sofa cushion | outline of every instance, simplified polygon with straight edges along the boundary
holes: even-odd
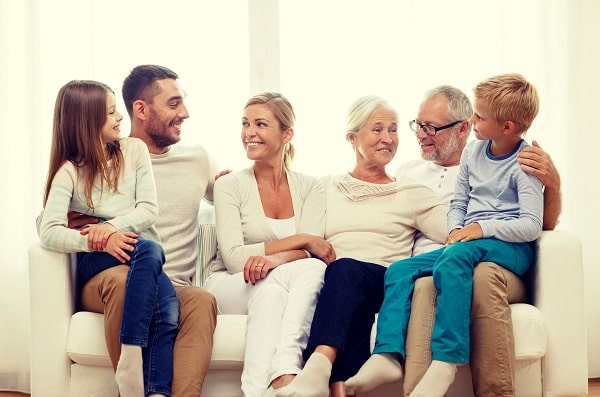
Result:
[[[546,354],[547,344],[547,338],[546,323],[539,309],[533,305],[520,303],[510,305],[515,345],[515,355],[517,360],[523,360],[538,359],[542,357]],[[373,349],[375,341],[378,315],[376,315],[376,320],[371,333],[371,352]]]
[[[111,367],[105,342],[103,322],[104,316],[98,313],[81,311],[74,314],[71,318],[67,340],[67,353],[70,359],[76,363],[85,365]],[[210,369],[241,369],[245,345],[246,315],[218,315],[217,326],[214,337],[214,343],[212,357],[210,365]]]
[[[82,311],[72,314],[67,337],[67,353],[70,359],[77,363],[86,365],[111,367],[112,365],[109,359],[105,341],[103,324],[104,318],[104,314]]]
[[[539,358],[545,356],[547,349],[547,326],[542,314],[538,308],[529,304],[520,303],[510,305],[512,318],[515,347],[516,360]]]
[[[110,367],[111,365],[105,343],[103,321],[105,317],[101,314],[81,311],[76,313],[72,316],[69,328],[67,344],[67,352],[70,359],[77,363],[85,365]],[[537,359],[544,356],[546,352],[547,335],[545,322],[540,311],[534,306],[526,304],[512,304],[511,308],[515,343],[515,351],[517,360]],[[246,315],[218,315],[217,326],[214,337],[214,344],[210,369],[241,369],[243,362],[243,354],[245,346],[246,322]]]
[[[214,336],[213,351],[209,369],[242,369],[243,365],[243,359],[245,346],[246,328],[246,315],[231,315],[218,315],[217,320],[217,324]]]

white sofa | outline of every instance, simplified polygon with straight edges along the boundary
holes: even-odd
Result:
[[[587,364],[582,255],[580,241],[574,234],[562,231],[543,232],[539,242],[537,262],[531,287],[534,305],[522,304],[512,305],[512,312],[517,362],[516,383],[516,396],[587,396]],[[103,315],[89,312],[75,312],[74,269],[71,256],[47,251],[37,243],[29,248],[31,323],[31,397],[114,397],[118,395],[104,341]],[[240,382],[245,333],[245,315],[219,315],[211,364],[202,393],[203,397],[241,397]],[[202,262],[198,267],[196,280],[202,280],[202,267],[215,251],[214,225],[204,223],[201,227]],[[465,397],[473,396],[468,366],[462,366],[447,396]],[[366,394],[371,397],[400,396],[401,385],[391,384]]]

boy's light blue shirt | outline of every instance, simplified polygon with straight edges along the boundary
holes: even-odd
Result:
[[[451,201],[448,216],[448,232],[477,221],[483,230],[483,237],[492,237],[509,242],[526,242],[535,240],[541,235],[543,214],[543,185],[538,178],[524,172],[517,160],[517,155],[520,150],[529,145],[524,140],[510,153],[504,156],[493,156],[490,152],[491,140],[477,140],[469,143],[462,153],[455,189],[454,197]]]

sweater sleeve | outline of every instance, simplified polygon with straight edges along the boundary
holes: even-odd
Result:
[[[303,179],[304,185],[303,191],[304,199],[298,200],[298,205],[302,205],[302,210],[298,212],[295,208],[296,217],[296,221],[299,226],[296,231],[299,233],[304,233],[316,236],[323,237],[325,232],[325,226],[326,204],[325,192],[323,184],[321,180],[317,178],[300,174]]]
[[[117,231],[131,231],[136,233],[140,233],[147,229],[155,223],[158,212],[155,183],[149,153],[146,145],[140,139],[129,138],[127,142],[126,155],[131,157],[132,168],[135,170],[135,208],[126,214],[112,218],[108,222],[114,226]]]
[[[251,256],[260,255],[264,255],[265,251],[264,242],[246,244],[242,227],[242,225],[254,221],[251,219],[242,219],[242,208],[250,198],[242,195],[240,180],[236,174],[228,174],[218,179],[214,185],[215,218],[217,234],[218,249],[225,265],[230,274],[234,274],[242,271],[247,260]]]
[[[447,218],[447,232],[449,233],[454,229],[460,228],[464,227],[465,221],[465,217],[467,213],[470,192],[469,185],[468,168],[467,164],[464,160],[467,156],[463,153],[459,166],[459,168],[454,190],[454,195],[451,200]],[[463,150],[468,152],[468,147]]]
[[[40,243],[45,248],[54,251],[70,253],[76,252],[89,251],[87,236],[82,236],[78,230],[69,229],[67,215],[74,192],[77,185],[77,173],[73,166],[67,162],[59,169],[52,182],[46,204],[41,216],[39,227]]]
[[[220,172],[217,167],[217,164],[214,158],[210,154],[205,151],[205,155],[209,172],[209,177],[207,187],[204,198],[208,203],[214,204],[214,192],[215,176]]]
[[[419,191],[418,195],[413,202],[415,203],[416,224],[417,228],[428,238],[439,243],[444,243],[447,236],[446,225],[448,206],[435,195],[432,190],[427,187],[423,186]]]
[[[493,219],[478,221],[483,231],[484,237],[494,237],[507,242],[527,242],[536,240],[541,235],[543,214],[543,188],[540,180],[534,176],[521,172],[516,174],[516,185],[520,210],[518,218],[508,219]]]

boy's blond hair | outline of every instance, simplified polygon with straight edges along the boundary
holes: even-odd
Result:
[[[486,79],[475,86],[474,91],[475,99],[485,106],[493,118],[500,122],[511,121],[516,124],[517,132],[522,133],[526,132],[537,115],[539,110],[539,98],[536,88],[521,75],[516,73],[509,73],[496,76]]]

